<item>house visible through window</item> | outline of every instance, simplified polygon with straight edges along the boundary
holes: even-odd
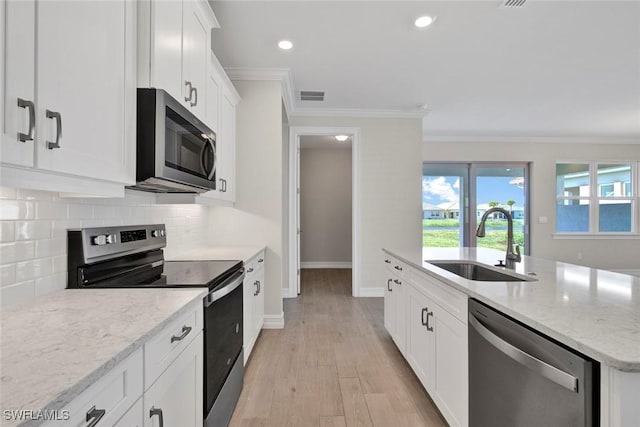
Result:
[[[562,233],[628,233],[636,231],[636,218],[638,206],[638,200],[637,191],[632,184],[633,178],[636,174],[634,163],[622,163],[586,162],[584,163],[557,163],[556,168],[556,195],[557,199],[556,220],[556,231]]]

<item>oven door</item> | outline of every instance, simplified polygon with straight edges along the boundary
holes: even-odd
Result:
[[[205,397],[204,414],[205,418],[220,417],[226,418],[225,414],[210,414],[218,397],[231,401],[224,410],[230,415],[233,411],[237,398],[233,399],[222,398],[226,391],[220,392],[223,388],[227,389],[226,381],[233,367],[236,374],[230,388],[233,389],[232,395],[239,394],[238,383],[241,389],[243,370],[238,373],[237,362],[238,356],[241,355],[243,343],[243,290],[244,268],[240,270],[221,285],[206,296],[204,300],[204,378],[204,391]],[[242,369],[242,360],[239,365]]]

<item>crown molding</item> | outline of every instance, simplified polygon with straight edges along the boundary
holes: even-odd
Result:
[[[422,110],[394,110],[390,109],[386,110],[380,109],[356,109],[334,108],[312,108],[305,107],[301,108],[296,108],[292,115],[298,117],[345,117],[368,118],[404,118],[423,119],[429,112]]]
[[[358,109],[297,107],[295,101],[295,92],[292,75],[290,69],[268,68],[230,67],[224,69],[231,80],[246,81],[281,81],[282,85],[284,105],[289,117],[348,117],[371,118],[416,118],[420,119],[426,116],[429,111],[422,109],[409,110],[377,109]]]
[[[488,142],[527,143],[554,144],[562,143],[573,144],[586,144],[631,145],[640,144],[640,137],[601,136],[546,136],[542,137],[538,136],[487,136],[483,135],[473,136],[443,136],[431,135],[425,132],[423,135],[423,142],[428,143],[468,142],[473,142],[484,143]]]

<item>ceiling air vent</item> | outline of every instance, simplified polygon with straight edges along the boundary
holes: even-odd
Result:
[[[321,91],[300,91],[300,99],[303,101],[324,101],[324,98],[325,92]]]
[[[520,8],[524,6],[527,1],[528,0],[504,0],[501,5],[502,7],[511,8]]]

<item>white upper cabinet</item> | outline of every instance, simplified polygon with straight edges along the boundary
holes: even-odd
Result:
[[[4,45],[5,49],[4,56],[5,64],[3,68],[6,84],[1,86],[4,91],[2,100],[4,109],[1,154],[2,162],[6,163],[32,167],[34,162],[35,114],[35,1],[8,1],[0,6],[4,15],[5,28],[3,34],[5,41]]]
[[[2,4],[6,14],[4,33],[5,89],[2,100],[5,111],[2,144],[2,178],[6,185],[20,187],[83,193],[90,193],[101,185],[77,180],[82,177],[120,184],[113,192],[101,187],[95,194],[123,193],[123,184],[133,184],[135,179],[135,5],[126,0],[81,2],[10,0]],[[28,167],[33,169],[10,168],[5,165]]]
[[[38,125],[37,163],[38,168],[127,183],[134,183],[128,173],[125,158],[127,145],[134,144],[135,139],[125,139],[125,130],[135,124],[135,80],[132,74],[130,80],[124,71],[129,64],[126,60],[134,46],[126,44],[126,35],[134,29],[133,24],[127,28],[127,20],[134,11],[125,1],[69,2],[43,1],[38,3],[37,38],[37,85],[38,105],[36,117]]]
[[[163,89],[176,99],[181,102],[201,120],[207,123],[207,109],[208,99],[207,62],[209,57],[211,29],[219,26],[216,19],[207,2],[202,0],[167,0],[165,1],[142,1],[138,3],[138,21],[139,25],[138,44],[138,83],[140,87],[153,87]]]

